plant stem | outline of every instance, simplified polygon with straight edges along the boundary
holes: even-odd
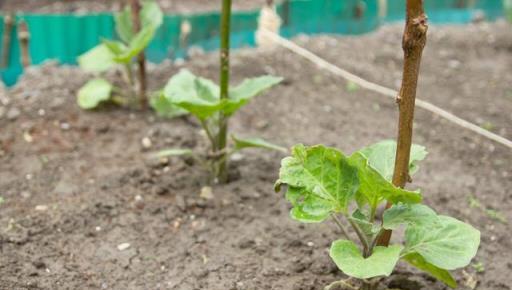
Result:
[[[231,0],[222,0],[221,32],[220,63],[220,99],[229,99],[229,79],[230,75],[229,58],[230,34]],[[217,142],[215,150],[222,151],[226,146],[227,142],[228,120],[222,111],[219,116],[219,132],[217,136]],[[216,176],[219,183],[226,183],[228,178],[227,165],[227,159],[222,159],[218,165],[217,176]]]
[[[348,239],[350,239],[348,232],[343,224],[336,215],[337,214],[332,213],[331,216],[337,225],[344,236]]]
[[[138,70],[139,90],[138,95],[141,108],[144,109],[147,107],[146,88],[147,87],[146,80],[146,65],[145,52],[141,51],[137,56]],[[140,14],[141,6],[139,0],[132,0],[131,3],[132,18],[133,24],[133,29],[135,34],[141,30],[141,23]]]
[[[363,246],[363,255],[365,258],[371,255],[369,245],[367,240],[363,233],[362,233],[360,229],[352,220],[348,219],[349,222],[351,226],[352,226],[358,237]]]
[[[0,66],[0,67],[5,68],[9,66],[10,53],[11,39],[11,35],[13,27],[14,22],[14,18],[12,14],[7,14],[4,18],[4,32],[2,44],[2,62]]]
[[[393,178],[393,185],[403,188],[409,179],[409,161],[412,142],[413,124],[416,93],[420,67],[423,50],[426,43],[426,36],[428,28],[427,18],[424,12],[423,0],[407,0],[406,11],[406,23],[404,32],[402,45],[404,53],[403,78],[401,88],[399,94],[396,99],[399,109],[399,119],[397,143],[396,157]],[[386,230],[379,239],[378,245],[384,246],[388,246],[392,233],[390,230]],[[386,206],[388,209],[392,204],[388,202]]]

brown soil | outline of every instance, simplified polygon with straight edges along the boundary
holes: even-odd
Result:
[[[232,183],[213,187],[214,200],[201,199],[199,195],[206,176],[198,167],[178,158],[163,164],[148,160],[140,141],[146,136],[153,142],[150,151],[168,147],[202,147],[205,143],[196,123],[190,119],[161,120],[148,113],[108,108],[93,112],[84,112],[75,105],[74,94],[88,77],[76,68],[47,65],[29,71],[17,86],[3,96],[0,112],[0,194],[6,201],[0,207],[0,289],[248,289],[320,290],[327,284],[343,277],[330,260],[327,251],[331,241],[338,237],[334,224],[302,225],[288,218],[289,206],[281,194],[274,193],[272,188],[283,154],[263,151],[248,151],[232,162]],[[308,144],[323,143],[349,152],[374,142],[395,136],[397,111],[393,100],[362,90],[348,92],[345,83],[285,50],[277,49],[269,51],[243,50],[233,54],[234,83],[245,77],[271,73],[287,78],[284,84],[255,100],[230,121],[231,130],[244,136],[256,135],[286,146],[301,142]],[[414,141],[428,147],[430,154],[415,178],[413,187],[422,187],[426,202],[440,212],[469,222],[482,231],[482,244],[475,261],[485,268],[471,266],[455,273],[462,289],[469,289],[476,280],[478,289],[509,290],[512,284],[511,228],[479,208],[469,208],[468,197],[475,196],[485,208],[496,210],[508,221],[512,220],[512,179],[510,150],[468,132],[422,110],[417,111]],[[420,96],[475,122],[487,122],[498,132],[511,138],[512,84],[512,28],[505,24],[482,24],[477,26],[432,28],[421,75]],[[329,37],[301,38],[297,41],[327,58],[374,81],[394,87],[399,84],[401,63],[400,26],[392,26],[362,37]],[[391,288],[437,290],[446,288],[425,275],[400,265],[395,276],[383,282]],[[217,54],[197,57],[184,65],[196,73],[216,79]],[[179,67],[161,65],[150,69],[151,88],[159,88]],[[130,247],[120,252],[117,246],[129,242]],[[134,202],[138,194],[144,202]]]
[[[122,5],[128,1],[125,0],[0,0],[0,8],[4,11],[17,11],[39,13],[84,13],[93,12],[118,11]],[[213,0],[157,0],[161,8],[168,13],[191,13],[215,11],[220,11],[221,1]],[[266,0],[237,0],[233,2],[233,9],[238,10],[260,9]]]

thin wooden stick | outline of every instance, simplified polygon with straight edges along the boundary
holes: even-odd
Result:
[[[1,67],[8,67],[9,65],[10,53],[11,39],[11,35],[13,27],[14,22],[14,18],[12,14],[6,14],[4,20],[4,31],[2,43],[2,62]]]
[[[146,60],[145,53],[146,52],[142,51],[137,55],[138,72],[139,90],[138,95],[141,108],[145,109],[147,106],[146,87],[147,89],[146,68]],[[131,0],[131,7],[133,27],[134,33],[138,33],[141,29],[141,21],[140,16],[141,6],[139,0]]]
[[[29,47],[30,39],[30,34],[27,23],[23,20],[21,20],[18,24],[18,37],[20,42],[21,58],[21,62],[23,67],[26,68],[30,66],[31,64],[31,60]]]
[[[423,0],[407,0],[406,13],[406,24],[402,43],[404,54],[403,77],[400,91],[396,99],[399,109],[399,118],[397,142],[395,165],[393,177],[393,185],[403,188],[410,179],[409,174],[409,166],[410,154],[412,142],[414,113],[418,79],[422,55],[427,39],[426,35],[428,29],[427,18],[424,12]],[[381,246],[388,246],[392,234],[392,230],[386,230],[380,237],[377,244]],[[388,209],[392,204],[388,202],[386,206]]]

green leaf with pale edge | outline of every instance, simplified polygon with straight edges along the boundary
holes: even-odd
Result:
[[[182,70],[170,79],[164,89],[164,96],[173,104],[182,108],[198,118],[204,120],[212,116],[218,112],[223,108],[223,102],[220,101],[219,92],[219,88],[216,84],[209,80],[197,77],[187,70]]]
[[[273,144],[264,140],[260,138],[244,138],[246,139],[239,138],[233,135],[231,135],[231,137],[235,144],[235,150],[240,150],[246,148],[261,148],[280,151],[286,153],[287,149],[283,147]]]
[[[381,228],[381,227],[370,222],[368,217],[358,209],[356,209],[353,214],[348,218],[352,221],[353,221],[365,236],[366,240],[369,242],[373,240],[379,232]]]
[[[156,29],[157,29],[162,25],[163,21],[164,15],[158,4],[154,1],[143,1],[142,8],[140,13],[141,21],[143,27],[148,27],[150,26]]]
[[[292,217],[304,222],[319,222],[325,219],[330,213],[343,212],[347,212],[348,204],[352,199],[358,188],[357,171],[349,165],[345,156],[338,150],[320,145],[310,147],[306,147],[302,145],[297,145],[292,148],[292,156],[283,159],[281,165],[279,179],[276,183],[276,190],[279,190],[282,183],[288,185],[287,199],[291,202],[294,208],[292,210]]]
[[[238,110],[245,105],[254,97],[260,94],[281,82],[284,78],[272,76],[260,76],[262,77],[253,78],[244,80],[241,84],[229,90],[229,98],[224,108],[224,112],[227,116],[234,114]]]
[[[133,38],[134,34],[133,30],[133,26],[132,15],[130,6],[125,6],[125,8],[121,11],[115,14],[114,21],[115,19],[115,27],[117,34],[121,40],[125,42],[125,43],[129,43]]]
[[[114,60],[115,55],[113,54],[107,46],[103,44],[99,44],[99,45],[95,47],[78,57],[78,61],[80,68],[87,72],[94,73],[100,73],[105,71],[109,69],[116,64]]]
[[[171,102],[164,96],[163,92],[159,92],[153,96],[150,100],[150,106],[154,109],[158,116],[168,118],[172,118],[185,115],[187,114],[187,111],[175,105]]]
[[[133,22],[131,10],[130,6],[126,6],[123,10],[115,15],[116,32],[122,41],[129,43],[133,40],[134,36]],[[140,13],[142,28],[151,27],[156,30],[163,22],[163,13],[157,3],[153,1],[143,1],[142,8]]]
[[[421,202],[422,198],[420,193],[407,190],[395,187],[392,183],[387,180],[369,164],[365,156],[361,152],[356,152],[348,159],[350,164],[357,168],[360,186],[359,190],[356,197],[360,206],[364,203],[369,203],[371,207],[376,207],[381,201],[386,200],[394,204],[402,202],[408,204]]]
[[[115,56],[114,61],[121,63],[130,63],[132,59],[145,49],[153,38],[155,33],[155,27],[149,26],[144,28],[138,33],[134,37],[130,42],[127,49],[121,54]]]
[[[84,85],[78,92],[78,103],[81,108],[86,109],[92,109],[98,106],[102,102],[110,99],[112,89],[112,85],[107,81],[99,78],[91,80]]]
[[[408,263],[417,268],[429,274],[444,283],[448,286],[452,288],[457,288],[457,283],[450,273],[446,270],[440,268],[428,262],[420,255],[416,253],[411,253],[402,258]]]
[[[151,157],[156,158],[161,158],[173,156],[193,155],[194,154],[192,150],[188,149],[174,148],[170,149],[165,149],[155,153],[151,155]]]
[[[394,230],[399,226],[403,224],[417,226],[427,226],[433,223],[438,223],[439,221],[438,217],[434,210],[425,205],[419,204],[397,204],[399,205],[394,205],[390,208],[384,211],[383,218],[383,226],[385,229]]]
[[[383,176],[386,180],[391,181],[393,176],[395,163],[396,149],[397,145],[395,140],[385,140],[369,146],[359,151],[368,159],[369,164]],[[428,153],[424,147],[419,145],[413,144],[411,148],[409,167],[409,174],[412,175],[418,170],[418,162],[424,159]]]
[[[480,241],[480,232],[471,226],[451,217],[438,215],[439,222],[430,224],[425,226],[408,226],[405,233],[406,246],[405,253],[418,253],[428,262],[440,268],[448,270],[454,270],[468,265],[476,254]]]
[[[379,246],[375,247],[372,255],[367,258],[364,258],[356,244],[351,241],[345,240],[338,240],[332,243],[330,250],[330,256],[341,271],[345,273],[346,275],[360,279],[366,279],[381,276],[389,276],[395,267],[399,259],[401,251],[403,247],[400,245],[392,245],[388,247],[383,247]]]
[[[119,41],[110,40],[106,39],[102,39],[102,43],[110,50],[114,57],[122,54],[128,49],[126,45]]]

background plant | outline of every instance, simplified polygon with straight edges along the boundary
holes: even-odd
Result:
[[[276,191],[283,185],[287,185],[286,197],[293,207],[290,214],[293,219],[306,223],[319,223],[331,218],[337,223],[344,237],[333,242],[330,249],[330,256],[341,271],[349,276],[362,280],[362,289],[376,289],[378,277],[390,275],[400,259],[417,268],[426,272],[453,288],[458,286],[449,271],[467,266],[476,253],[480,242],[480,232],[471,226],[451,217],[440,215],[427,206],[421,204],[422,197],[419,191],[411,191],[397,187],[391,182],[394,170],[396,141],[383,141],[358,151],[349,156],[344,155],[341,151],[321,145],[309,147],[298,145],[293,148],[291,156],[283,159]],[[405,226],[404,242],[386,246],[378,246],[378,241],[389,230],[394,230]],[[423,146],[413,145],[408,166],[411,175],[417,171],[419,161],[423,160],[427,154]],[[378,220],[377,209],[387,203],[394,205],[384,211],[382,221]],[[346,228],[347,223],[355,234],[355,238]],[[354,241],[359,241],[359,247]]]
[[[163,14],[158,5],[153,1],[143,1],[140,13],[140,22],[137,28],[137,23],[132,16],[132,7],[127,6],[120,12],[116,14],[115,18],[116,30],[120,40],[111,40],[103,39],[101,43],[78,58],[78,62],[81,68],[85,71],[94,74],[95,78],[86,83],[78,92],[77,99],[79,106],[84,109],[91,109],[95,108],[102,102],[109,101],[113,101],[119,104],[127,104],[134,103],[139,97],[139,102],[143,107],[146,101],[145,90],[145,66],[140,64],[140,59],[139,57],[138,68],[139,76],[138,81],[134,76],[134,59],[140,55],[149,44],[153,38],[156,31],[161,25],[163,21]],[[122,67],[124,72],[124,80],[125,84],[121,87],[117,87],[102,77],[100,76],[113,67]]]
[[[212,180],[216,182],[221,181],[219,177],[225,169],[221,165],[234,153],[245,148],[256,147],[267,149],[278,150],[286,152],[284,148],[277,146],[258,138],[244,139],[231,135],[232,144],[226,144],[222,149],[218,145],[219,135],[227,133],[220,125],[220,118],[225,119],[225,122],[254,97],[262,93],[280,82],[283,78],[271,76],[263,76],[255,78],[247,79],[237,86],[229,88],[229,98],[221,98],[221,88],[212,81],[196,76],[187,70],[183,70],[171,78],[161,93],[151,100],[151,104],[158,114],[164,116],[174,116],[185,113],[189,113],[198,119],[210,143],[210,152],[194,152],[188,149],[168,149],[160,152],[156,155],[160,157],[178,155],[192,155],[212,173]]]

